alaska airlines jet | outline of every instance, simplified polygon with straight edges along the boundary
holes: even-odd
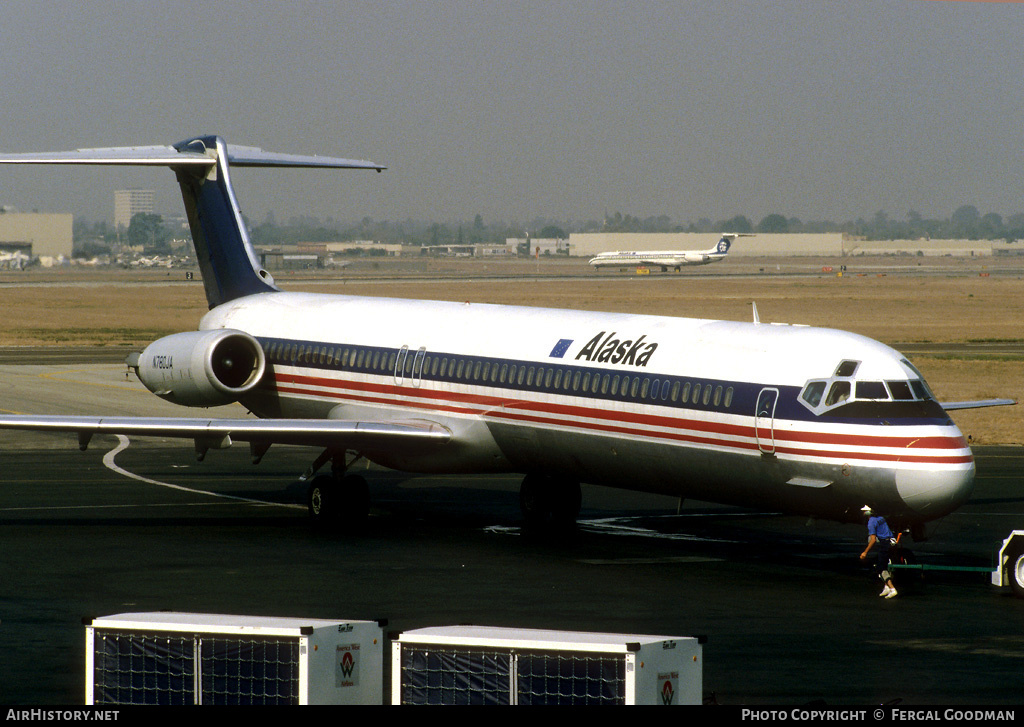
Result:
[[[702,265],[719,261],[726,257],[735,238],[748,235],[744,233],[723,234],[716,246],[704,251],[621,251],[600,253],[588,262],[598,269],[602,267],[617,267],[644,266],[661,267],[662,271],[667,271],[671,266],[677,273],[682,266],[695,265]]]
[[[174,170],[182,192],[210,309],[196,330],[161,338],[128,361],[147,388],[163,399],[199,409],[240,401],[254,416],[240,419],[49,416],[2,416],[0,427],[77,432],[83,449],[96,433],[192,438],[199,456],[237,440],[249,443],[255,463],[275,444],[306,445],[321,450],[307,471],[309,512],[319,520],[362,518],[367,510],[367,484],[346,470],[360,457],[391,468],[423,473],[522,472],[521,501],[527,523],[567,523],[579,514],[581,482],[839,520],[854,520],[866,504],[898,525],[915,526],[954,511],[970,494],[976,465],[966,441],[910,362],[896,350],[860,335],[828,329],[738,322],[460,303],[282,292],[256,259],[231,186],[230,168],[246,166],[384,169],[370,162],[263,152],[257,148],[232,146],[213,136],[193,138],[172,146],[100,149],[1,156],[0,163],[162,165]],[[330,462],[330,474],[313,475]]]

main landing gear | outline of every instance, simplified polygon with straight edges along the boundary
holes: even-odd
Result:
[[[573,530],[581,507],[581,489],[578,481],[552,476],[529,474],[522,481],[520,492],[520,505],[523,517],[524,529],[532,532],[556,534]]]
[[[348,463],[345,462],[345,453],[334,453],[327,449],[313,464],[307,474],[312,475],[330,459],[332,463],[330,474],[314,475],[309,481],[307,492],[307,504],[309,514],[314,524],[349,527],[360,527],[365,524],[369,514],[369,491],[367,482],[363,477],[346,472],[358,460],[358,456]]]

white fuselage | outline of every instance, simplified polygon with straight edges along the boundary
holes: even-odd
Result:
[[[645,265],[666,267],[677,267],[689,265],[703,265],[724,259],[726,254],[717,252],[713,249],[709,251],[630,251],[602,253],[590,260],[589,264],[595,267],[622,267],[634,265]]]
[[[200,328],[236,328],[257,337],[267,355],[267,372],[260,388],[242,401],[259,416],[380,420],[431,420],[452,430],[452,442],[440,451],[416,455],[380,451],[363,453],[383,465],[421,472],[511,471],[552,473],[590,483],[837,519],[851,519],[868,503],[907,523],[930,520],[952,511],[969,497],[974,473],[973,457],[962,435],[935,401],[920,393],[905,395],[920,377],[897,351],[863,336],[830,329],[476,304],[292,293],[265,293],[237,299],[209,311]],[[816,402],[809,384],[850,390],[849,401]],[[866,390],[888,381],[868,399],[860,397],[860,381]],[[856,374],[844,371],[840,363],[855,364]]]

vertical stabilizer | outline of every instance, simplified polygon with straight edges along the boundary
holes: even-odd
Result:
[[[214,164],[206,168],[180,167],[175,170],[179,183],[208,302],[211,308],[242,296],[279,290],[268,272],[261,267],[249,239],[230,179],[227,148],[223,141],[216,137],[205,137],[180,143],[174,147],[178,150],[206,154],[212,153]]]

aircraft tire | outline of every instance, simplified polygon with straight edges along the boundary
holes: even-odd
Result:
[[[562,532],[573,529],[581,507],[581,490],[578,482],[540,475],[531,474],[524,477],[520,490],[520,504],[525,529],[541,532]]]
[[[357,527],[365,524],[369,513],[369,488],[365,479],[357,475],[347,475],[340,478],[325,474],[314,477],[308,489],[307,502],[309,514],[315,524],[336,526]]]
[[[346,475],[340,481],[338,490],[341,496],[343,510],[337,514],[337,519],[342,520],[347,526],[359,527],[364,526],[369,516],[369,489],[367,481],[363,477],[356,475]]]
[[[1018,597],[1024,597],[1024,539],[1017,537],[1012,544],[1007,553],[1006,572],[1007,578],[1010,584],[1013,594]]]
[[[334,478],[328,475],[318,475],[311,481],[307,491],[307,503],[309,515],[315,524],[322,524],[328,522],[334,509],[332,501],[336,489]]]

